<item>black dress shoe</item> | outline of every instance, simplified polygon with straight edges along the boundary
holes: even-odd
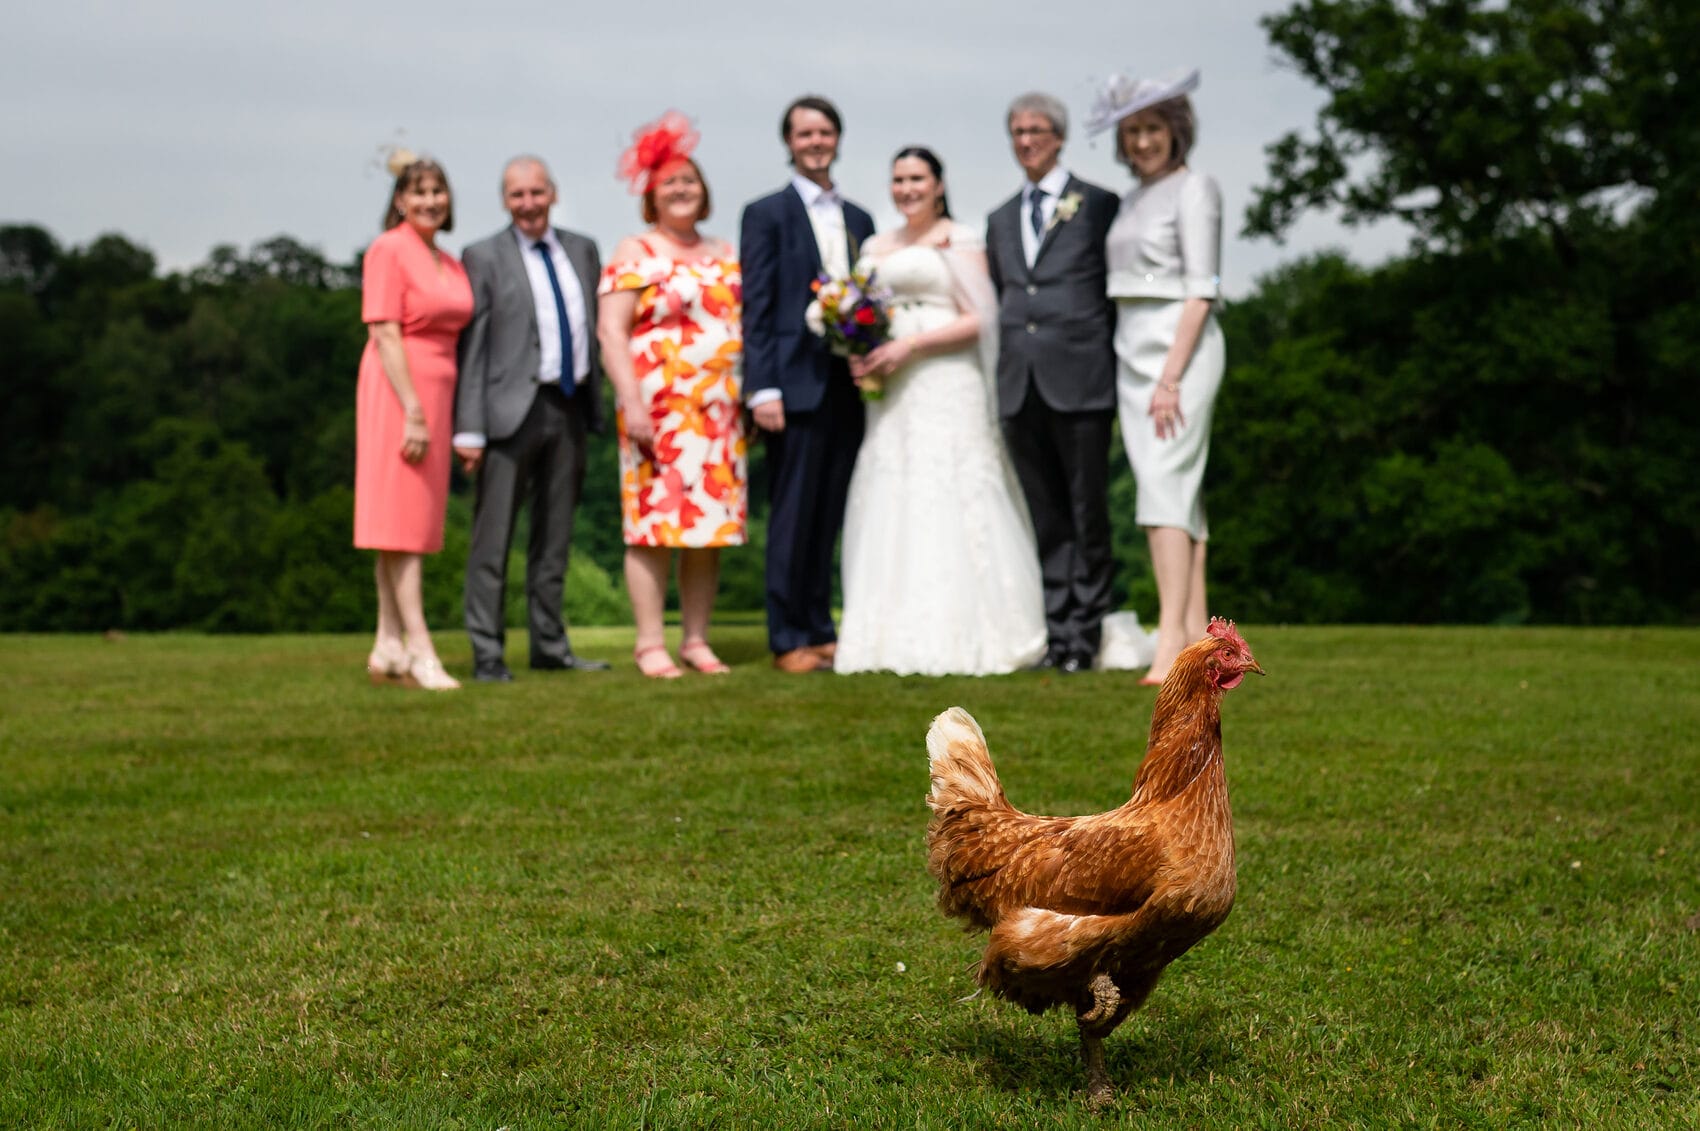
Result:
[[[1060,660],[1056,665],[1059,672],[1067,674],[1072,674],[1091,669],[1091,662],[1078,654],[1070,654]]]
[[[482,661],[475,664],[474,673],[474,678],[477,682],[500,683],[513,682],[514,677],[505,663],[499,659],[492,661]]]
[[[610,663],[584,658],[571,654],[564,657],[540,657],[532,659],[530,666],[533,670],[546,671],[610,671]]]
[[[1036,661],[1028,666],[1027,671],[1044,671],[1058,668],[1058,655],[1053,652],[1047,652]]]

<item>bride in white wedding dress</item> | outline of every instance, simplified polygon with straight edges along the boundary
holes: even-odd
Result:
[[[850,365],[859,383],[881,385],[884,394],[868,402],[866,430],[851,483],[842,543],[843,615],[834,667],[840,673],[880,670],[925,675],[1005,673],[1029,666],[1043,655],[1047,639],[1039,565],[1029,516],[999,431],[994,384],[995,304],[981,237],[950,219],[940,163],[930,151],[917,147],[900,151],[892,166],[892,198],[907,224],[868,242],[861,260],[892,293],[891,340]]]

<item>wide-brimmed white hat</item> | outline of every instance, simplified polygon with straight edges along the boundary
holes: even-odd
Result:
[[[1190,92],[1200,84],[1200,69],[1194,68],[1184,73],[1174,72],[1157,79],[1134,79],[1118,74],[1110,76],[1102,86],[1087,116],[1085,128],[1089,136],[1105,131],[1130,114]]]

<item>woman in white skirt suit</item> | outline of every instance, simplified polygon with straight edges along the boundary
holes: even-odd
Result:
[[[1224,371],[1224,341],[1212,310],[1220,292],[1221,197],[1216,181],[1185,163],[1197,130],[1187,92],[1198,86],[1197,70],[1177,80],[1110,80],[1097,102],[1090,127],[1115,127],[1117,154],[1140,181],[1125,197],[1106,239],[1109,296],[1117,303],[1118,402],[1121,430],[1137,484],[1137,521],[1146,530],[1160,602],[1156,656],[1142,684],[1160,684],[1181,649],[1204,635],[1207,622],[1205,566],[1208,531],[1202,493],[1214,402]]]

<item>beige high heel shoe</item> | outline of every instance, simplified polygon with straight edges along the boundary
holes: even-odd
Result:
[[[404,645],[399,642],[385,641],[375,645],[368,658],[367,669],[370,682],[379,686],[403,683],[409,668],[409,655]]]
[[[410,652],[407,671],[403,681],[406,685],[430,691],[442,691],[459,689],[462,685],[447,673],[436,655],[423,655]]]

